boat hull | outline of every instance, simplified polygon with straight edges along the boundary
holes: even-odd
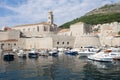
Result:
[[[5,54],[4,57],[4,61],[13,61],[14,59],[14,55],[12,54]]]
[[[68,55],[74,55],[72,56],[78,55],[78,52],[76,51],[68,51],[64,53]]]
[[[38,56],[38,53],[28,53],[28,57],[31,58],[38,58],[39,54]]]

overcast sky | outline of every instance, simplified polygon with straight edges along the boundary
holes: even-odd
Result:
[[[48,10],[49,11],[53,11],[54,17],[54,22],[58,25],[60,25],[64,23],[72,20],[83,15],[88,12],[96,8],[98,8],[106,4],[108,4],[120,2],[120,0],[0,0],[0,28],[2,28],[4,26],[9,26],[9,27],[17,25],[26,24],[37,23],[47,21]]]

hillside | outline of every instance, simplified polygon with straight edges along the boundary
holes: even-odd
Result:
[[[115,22],[115,21],[120,22],[120,3],[118,3],[116,4],[106,5],[102,7],[89,12],[83,16],[79,18],[77,18],[60,26],[60,28],[69,28],[70,25],[78,22],[85,22],[85,23],[93,25],[98,24],[108,23]]]
[[[117,4],[106,4],[105,6],[95,9],[91,11],[86,14],[87,15],[99,14],[103,13],[101,14],[114,13],[120,13],[120,3],[115,3]]]

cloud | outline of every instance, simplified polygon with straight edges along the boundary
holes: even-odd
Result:
[[[48,11],[52,10],[54,14],[54,16],[55,20],[54,18],[56,24],[60,25],[66,22],[74,19],[83,15],[89,11],[93,10],[94,9],[102,6],[106,4],[110,4],[112,2],[116,2],[120,1],[120,0],[103,0],[105,1],[101,0],[21,0],[20,2],[17,0],[18,1],[17,4],[14,4],[10,5],[10,3],[6,2],[1,2],[0,5],[1,8],[5,8],[17,14],[10,14],[12,15],[7,14],[3,17],[4,16],[0,17],[1,22],[0,20],[0,26],[5,26],[3,25],[9,26],[13,26],[21,24],[36,23],[44,21],[47,21],[47,15]],[[6,0],[9,1],[11,0]],[[14,1],[16,0],[12,0]]]

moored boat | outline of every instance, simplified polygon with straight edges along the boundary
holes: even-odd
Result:
[[[65,54],[70,55],[74,55],[74,56],[79,54],[77,53],[79,52],[75,51],[69,50],[65,52]]]
[[[57,56],[59,51],[57,50],[51,50],[53,51],[49,51],[49,55],[52,56]]]
[[[49,51],[47,50],[41,50],[39,53],[40,56],[46,56],[46,58],[49,54]]]
[[[95,55],[93,54],[97,53],[101,51],[101,49],[91,48],[87,48],[89,49],[86,49],[82,51],[78,51],[79,56],[84,57],[86,57],[90,55]]]
[[[5,53],[3,56],[4,61],[13,61],[14,59],[14,54],[10,53]]]
[[[88,59],[98,61],[105,62],[109,62],[113,61],[120,60],[120,53],[114,52],[112,52],[109,50],[105,52],[100,52],[93,55],[88,56]]]
[[[17,52],[18,57],[26,58],[26,54],[23,50],[19,50],[18,54]]]
[[[28,53],[28,57],[31,58],[38,58],[39,54],[38,56],[38,51],[37,53],[34,49],[32,50]]]

